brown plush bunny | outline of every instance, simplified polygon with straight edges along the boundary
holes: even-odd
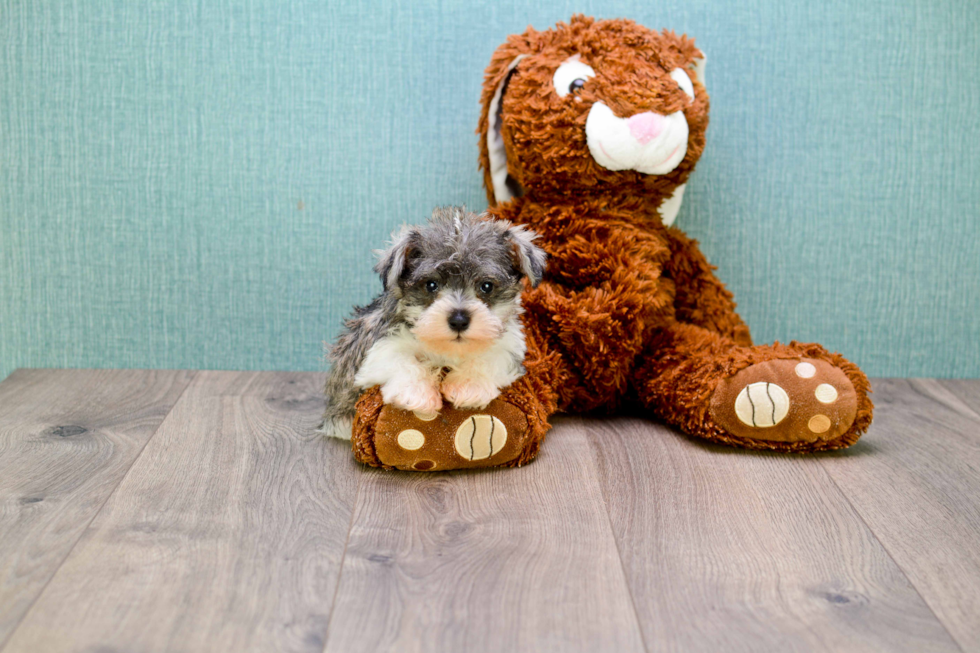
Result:
[[[480,125],[480,159],[492,215],[532,227],[550,258],[544,282],[524,293],[527,373],[480,414],[449,409],[432,422],[382,404],[377,389],[367,392],[359,402],[353,440],[357,459],[378,466],[431,470],[524,463],[533,458],[547,429],[547,418],[556,412],[613,411],[622,406],[633,406],[694,436],[747,448],[807,452],[848,447],[868,428],[872,418],[868,379],[855,365],[815,344],[754,345],[730,295],[694,242],[671,224],[678,211],[686,182],[704,149],[709,104],[704,82],[703,55],[687,37],[655,32],[627,20],[602,20],[576,16],[550,30],[511,36],[494,54],[485,74]],[[504,429],[507,446],[482,459],[473,455],[489,428]],[[426,447],[410,452],[399,450],[397,435],[408,429],[425,433]]]

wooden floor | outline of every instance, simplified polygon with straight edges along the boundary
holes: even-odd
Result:
[[[980,651],[980,381],[878,380],[875,384],[876,421],[870,433],[848,451],[808,456],[761,454],[705,445],[644,419],[558,419],[538,460],[525,468],[426,475],[361,468],[340,441],[325,441],[312,433],[321,409],[321,375],[309,373],[18,370],[0,385],[0,653],[64,651],[453,651]]]

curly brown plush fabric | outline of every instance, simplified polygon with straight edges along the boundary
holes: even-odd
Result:
[[[688,178],[704,149],[709,107],[707,91],[696,73],[700,53],[692,40],[668,31],[658,33],[626,20],[597,21],[579,16],[550,30],[513,35],[494,54],[485,75],[480,126],[481,165],[493,214],[534,228],[550,258],[545,282],[524,295],[529,319],[539,326],[548,352],[560,367],[555,391],[560,410],[574,412],[598,409],[615,410],[625,402],[634,402],[688,433],[732,445],[793,451],[811,451],[851,445],[869,427],[872,412],[867,379],[855,365],[815,344],[752,346],[748,329],[736,313],[734,301],[694,241],[674,227],[664,227],[658,209]],[[779,359],[794,367],[805,359],[822,360],[843,371],[853,387],[856,405],[852,424],[838,425],[835,436],[814,439],[813,432],[799,433],[797,441],[771,440],[763,427],[751,438],[735,436],[719,426],[710,413],[710,400],[719,382],[754,364]],[[684,160],[668,174],[652,175],[630,170],[612,171],[598,164],[587,145],[585,126],[592,105],[601,100],[623,119],[649,110],[665,115],[682,109],[690,131]],[[519,196],[499,204],[495,193],[487,135],[492,117],[504,143],[509,188]],[[558,65],[576,55],[596,71],[575,96],[558,97],[552,81]],[[693,102],[669,75],[677,67],[688,73],[695,90]],[[497,116],[490,116],[491,103],[499,92]]]
[[[614,411],[625,406],[635,407],[694,436],[738,447],[806,452],[852,445],[869,426],[873,414],[868,379],[854,364],[816,344],[753,345],[749,331],[735,311],[735,302],[693,240],[661,220],[661,210],[692,172],[705,147],[709,105],[707,92],[697,72],[701,54],[692,40],[668,31],[657,33],[628,20],[599,20],[578,16],[549,30],[512,35],[494,54],[485,75],[480,123],[480,159],[492,215],[532,227],[550,258],[544,282],[524,294],[528,374],[501,396],[526,414],[533,436],[516,465],[534,457],[554,412]],[[599,164],[590,149],[586,129],[592,107],[601,101],[621,120],[649,112],[665,116],[682,111],[688,127],[686,156],[665,174],[646,174],[633,169],[614,170]],[[371,463],[370,433],[379,400],[366,397],[360,406],[354,446],[360,460]],[[552,81],[559,66],[575,58],[595,71],[563,96]],[[670,74],[679,68],[693,83],[693,100]],[[501,156],[506,167],[506,184],[501,184]]]

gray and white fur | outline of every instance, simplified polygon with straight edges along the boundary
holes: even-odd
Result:
[[[357,400],[364,390],[380,384],[384,402],[429,417],[441,410],[444,398],[458,408],[481,409],[524,373],[525,340],[520,321],[522,279],[536,287],[544,272],[546,254],[532,242],[538,236],[524,227],[474,214],[458,207],[435,208],[427,225],[406,226],[396,233],[375,267],[385,290],[367,306],[356,308],[329,354],[332,365],[325,387],[327,405],[321,430],[327,435],[349,439]]]

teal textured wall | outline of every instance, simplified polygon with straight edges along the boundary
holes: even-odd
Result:
[[[423,220],[435,204],[486,206],[476,167],[476,125],[482,72],[495,46],[530,23],[542,29],[578,11],[605,17],[625,16],[692,35],[707,54],[712,117],[707,151],[690,185],[678,223],[699,240],[730,286],[757,340],[816,340],[851,357],[873,375],[980,376],[980,4],[969,0],[816,2],[688,0],[604,2],[331,2],[322,0],[218,2],[0,1],[0,378],[19,366],[323,369],[321,342],[336,334],[343,314],[379,290],[369,254],[397,224]]]

